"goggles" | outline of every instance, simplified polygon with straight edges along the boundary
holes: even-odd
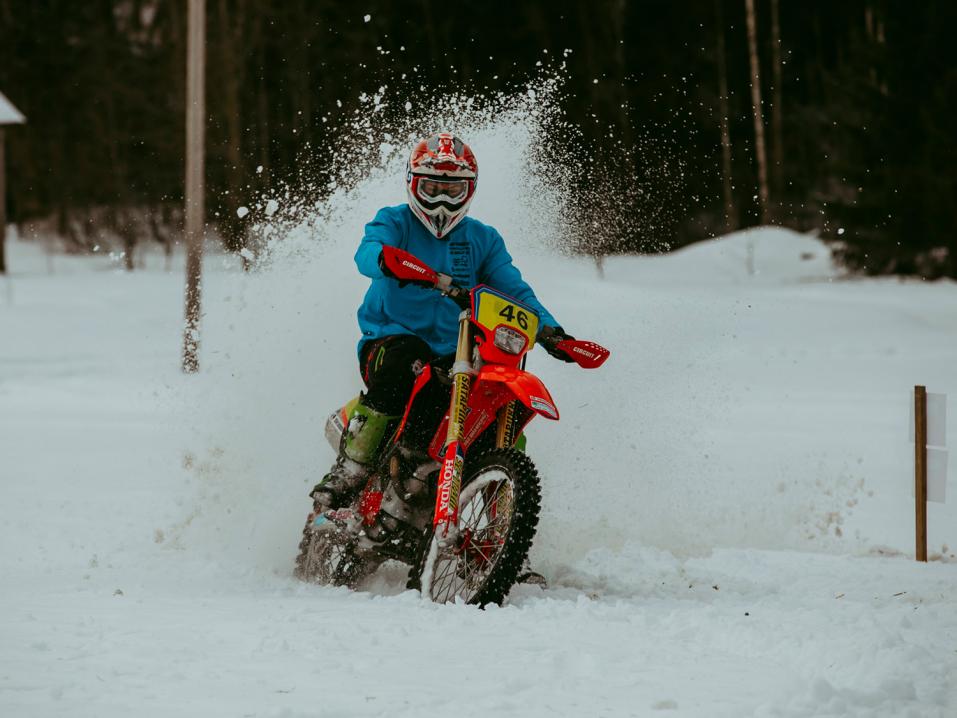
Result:
[[[469,179],[436,179],[420,176],[416,185],[416,193],[420,199],[428,203],[445,202],[455,205],[462,203],[468,195]]]

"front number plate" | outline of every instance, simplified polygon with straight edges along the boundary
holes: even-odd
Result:
[[[523,334],[528,340],[528,350],[533,346],[538,332],[539,320],[537,313],[533,310],[517,302],[486,287],[482,287],[475,293],[476,309],[475,322],[492,331],[499,326],[505,325]]]

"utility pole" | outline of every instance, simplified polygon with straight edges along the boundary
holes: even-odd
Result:
[[[201,310],[201,278],[204,232],[204,190],[205,68],[205,0],[189,0],[188,11],[186,134],[185,223],[187,249],[186,268],[185,319],[182,368],[185,373],[196,373],[199,368],[198,353]]]

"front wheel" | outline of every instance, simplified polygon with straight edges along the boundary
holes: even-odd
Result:
[[[534,537],[540,508],[540,483],[534,464],[527,456],[513,449],[496,449],[466,460],[466,469],[459,502],[459,522],[460,538],[454,546],[442,547],[430,528],[424,538],[421,556],[411,567],[408,586],[421,591],[434,601],[444,603],[460,599],[469,604],[501,603],[517,579]]]

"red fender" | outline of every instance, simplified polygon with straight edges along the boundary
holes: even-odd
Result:
[[[429,382],[432,374],[432,367],[427,363],[417,377],[410,395],[408,399],[404,413],[397,429],[391,440],[391,443],[397,443],[404,430],[414,402],[422,388]],[[345,419],[345,423],[348,424],[348,419]]]
[[[501,365],[483,365],[480,370],[475,380],[479,384],[483,382],[500,383],[504,384],[515,396],[520,401],[531,410],[548,419],[559,420],[559,413],[550,394],[540,379],[532,374],[520,369]]]

